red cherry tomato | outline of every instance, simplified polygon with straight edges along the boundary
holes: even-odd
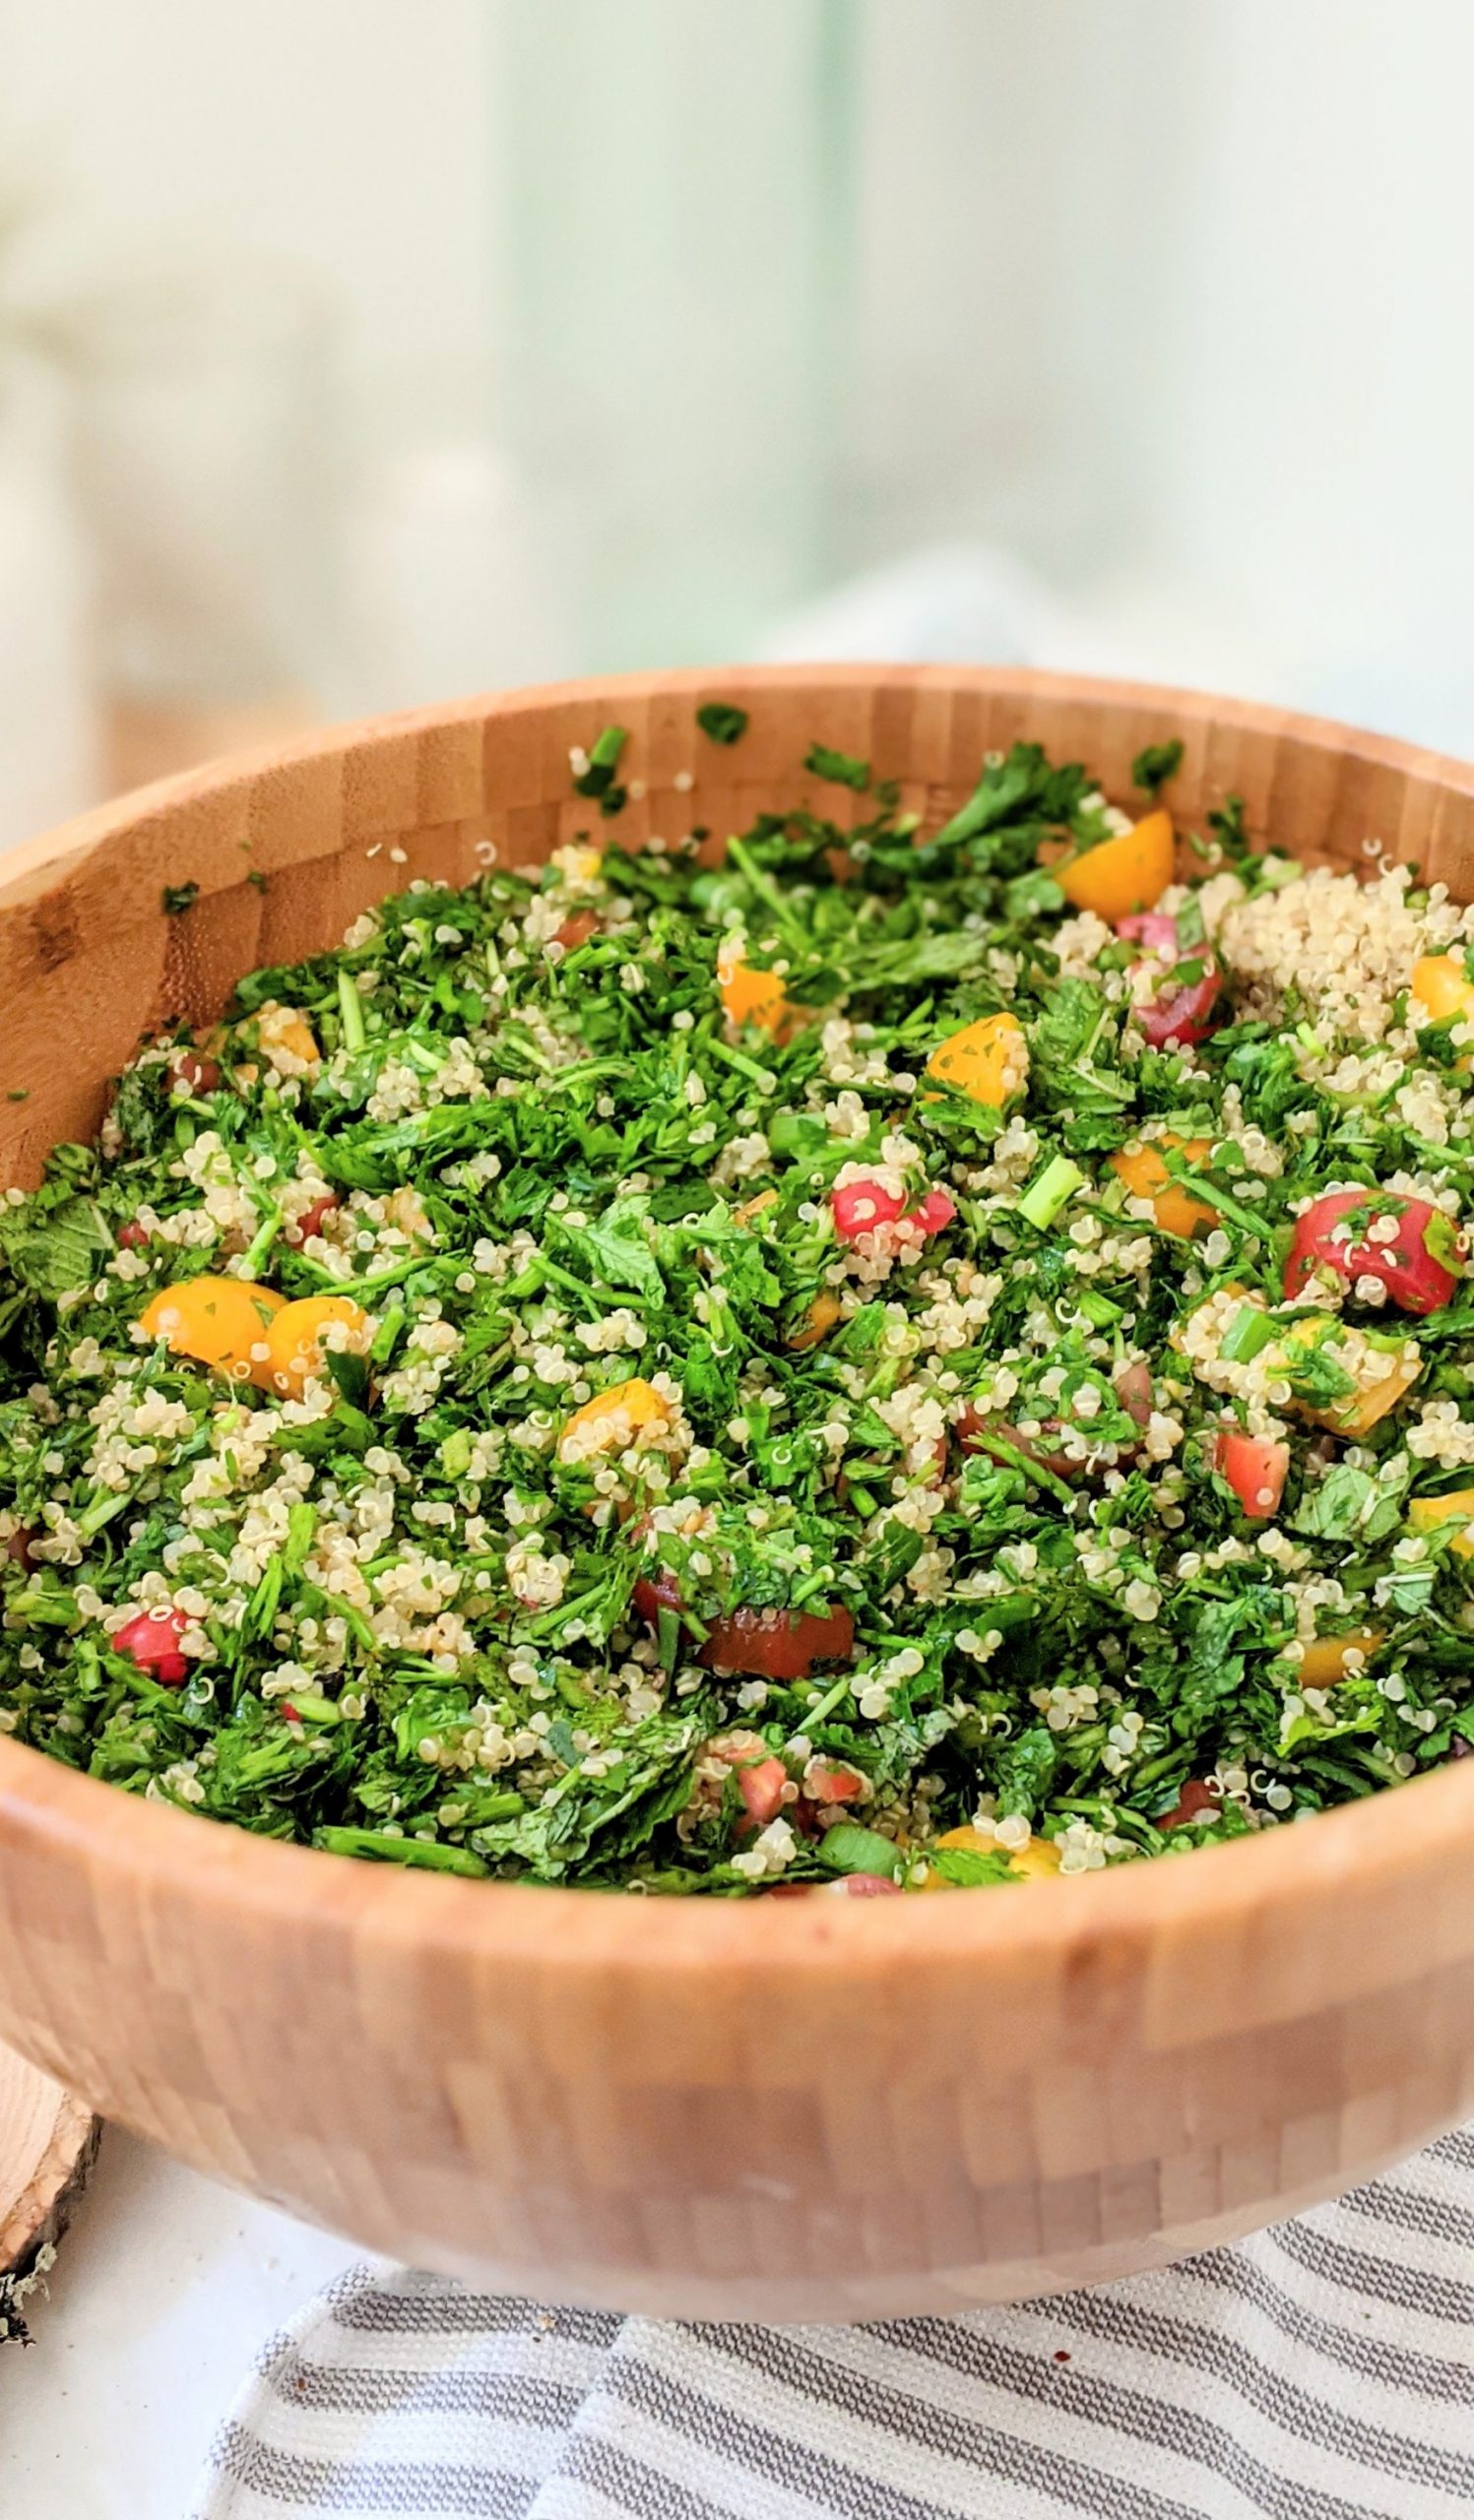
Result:
[[[1134,1017],[1149,1043],[1159,1047],[1175,1042],[1190,1045],[1203,1040],[1212,1029],[1212,1014],[1222,987],[1222,975],[1208,948],[1184,948],[1179,941],[1176,920],[1168,914],[1149,912],[1133,914],[1117,922],[1116,933],[1124,939],[1140,942],[1170,971],[1176,964],[1191,960],[1203,965],[1199,978],[1171,989],[1135,1008]]]
[[[1219,1810],[1222,1802],[1205,1781],[1189,1778],[1184,1784],[1177,1802],[1169,1812],[1159,1818],[1156,1824],[1162,1831],[1169,1831]]]
[[[141,1612],[115,1632],[111,1640],[115,1650],[131,1657],[140,1668],[149,1670],[154,1678],[165,1685],[176,1685],[188,1678],[189,1662],[179,1650],[179,1640],[190,1621],[182,1611],[171,1609],[160,1612]]]
[[[787,1770],[782,1760],[773,1755],[737,1770],[737,1785],[749,1820],[756,1827],[764,1827],[777,1817],[783,1806],[784,1790],[789,1781]]]
[[[222,1070],[218,1061],[191,1047],[184,1047],[172,1052],[167,1064],[173,1090],[196,1096],[205,1096],[218,1091],[222,1081]]]
[[[284,1228],[284,1238],[289,1245],[299,1246],[315,1235],[321,1234],[325,1218],[340,1208],[341,1202],[336,1192],[328,1191],[315,1200]]]
[[[1430,1233],[1451,1235],[1450,1220],[1425,1200],[1385,1196],[1375,1191],[1349,1189],[1329,1192],[1313,1202],[1297,1219],[1283,1281],[1287,1298],[1298,1294],[1318,1266],[1327,1266],[1349,1286],[1359,1277],[1375,1278],[1401,1308],[1417,1314],[1429,1314],[1451,1299],[1458,1280],[1430,1247]],[[1391,1218],[1398,1228],[1393,1239],[1373,1241],[1364,1236],[1377,1218]],[[1365,1214],[1368,1226],[1357,1232],[1337,1234],[1335,1229],[1353,1211]]]
[[[808,1676],[815,1662],[846,1662],[854,1652],[854,1619],[846,1608],[836,1606],[822,1612],[739,1608],[714,1621],[698,1659],[706,1668],[787,1681]]]
[[[146,1246],[150,1239],[148,1231],[137,1220],[129,1220],[119,1228],[117,1238],[121,1248],[137,1248]]]
[[[589,941],[602,925],[601,917],[591,910],[573,914],[561,923],[552,940],[568,953],[574,952]]]
[[[956,1205],[944,1190],[934,1187],[929,1190],[914,1209],[907,1210],[904,1200],[873,1179],[862,1178],[832,1190],[831,1205],[838,1238],[853,1244],[884,1224],[904,1224],[929,1235],[941,1230],[956,1218]]]
[[[802,1791],[806,1798],[819,1805],[843,1804],[853,1800],[864,1792],[865,1780],[853,1769],[842,1766],[812,1767],[806,1773]]]
[[[851,1897],[866,1897],[900,1895],[903,1886],[892,1878],[861,1872],[847,1875],[823,1886],[829,1893]]]
[[[932,1234],[942,1230],[953,1222],[957,1214],[956,1205],[946,1191],[933,1186],[926,1194],[906,1221],[919,1224],[927,1234]]]
[[[1217,1438],[1212,1465],[1234,1490],[1246,1515],[1256,1520],[1271,1517],[1279,1509],[1290,1462],[1290,1449],[1284,1442],[1251,1436],[1238,1431],[1226,1431]]]
[[[669,1610],[680,1615],[683,1610],[683,1605],[674,1575],[670,1569],[660,1565],[652,1576],[639,1576],[633,1585],[632,1604],[637,1612],[653,1626],[657,1626],[662,1610]]]
[[[1114,1378],[1114,1390],[1122,1408],[1139,1427],[1146,1428],[1154,1409],[1154,1386],[1150,1366],[1143,1360],[1139,1359],[1120,1369]]]
[[[1128,914],[1117,921],[1115,932],[1122,939],[1141,943],[1152,954],[1171,963],[1181,958],[1176,918],[1171,914],[1156,910]]]

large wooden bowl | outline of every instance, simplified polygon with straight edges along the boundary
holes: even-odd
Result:
[[[1249,1843],[1016,1893],[885,1903],[658,1901],[415,1876],[275,1844],[137,1799],[0,1740],[0,2034],[97,2109],[215,2173],[405,2259],[544,2296],[677,2314],[819,2320],[947,2308],[1118,2275],[1219,2241],[1358,2180],[1474,2109],[1474,1764]],[[835,812],[847,793],[803,779],[801,760],[813,737],[866,756],[933,819],[971,790],[984,751],[1024,734],[1094,765],[1119,796],[1140,744],[1180,733],[1186,759],[1173,795],[1187,820],[1238,788],[1253,822],[1308,858],[1360,866],[1369,834],[1464,896],[1474,884],[1474,771],[1330,725],[1191,696],[1001,671],[820,668],[654,677],[513,694],[348,730],[144,791],[31,849],[0,895],[0,1087],[1,1177],[30,1182],[49,1143],[90,1133],[140,1032],[171,1016],[211,1017],[241,971],[330,945],[358,909],[417,875],[469,879],[480,841],[531,861],[590,819],[570,793],[568,750],[613,717],[633,730],[626,766],[645,785],[617,835],[730,829],[808,788]],[[697,733],[692,709],[705,696],[745,701],[752,728],[730,752]],[[161,887],[193,879],[200,899],[184,917],[162,915]]]

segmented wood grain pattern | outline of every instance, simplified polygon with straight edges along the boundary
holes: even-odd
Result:
[[[0,1739],[0,2034],[97,2107],[197,2164],[408,2260],[541,2294],[678,2314],[816,2319],[943,2309],[1123,2273],[1239,2233],[1360,2178],[1474,2109],[1474,1775],[1469,1762],[1354,1808],[1208,1853],[1010,1895],[897,1902],[665,1902],[423,1878],[286,1848],[124,1796]],[[639,677],[484,699],[336,733],[143,790],[11,859],[0,901],[0,1066],[2,1177],[30,1182],[50,1143],[91,1133],[138,1035],[172,1017],[211,1018],[240,971],[328,946],[358,910],[417,875],[470,878],[482,842],[525,863],[598,819],[570,790],[568,751],[613,718],[632,731],[622,771],[646,783],[616,834],[726,832],[803,793],[841,820],[857,801],[799,768],[814,738],[866,757],[932,822],[972,790],[983,754],[1023,734],[1088,764],[1124,799],[1135,751],[1176,732],[1186,749],[1171,801],[1186,825],[1238,788],[1254,826],[1311,860],[1360,865],[1370,836],[1465,899],[1474,893],[1474,770],[1267,708],[1006,670],[802,667]],[[747,705],[751,728],[730,751],[699,734],[693,710],[711,697]],[[162,914],[165,884],[200,886],[182,918]]]

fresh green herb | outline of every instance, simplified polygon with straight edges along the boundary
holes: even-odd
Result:
[[[732,746],[744,734],[750,721],[748,712],[733,704],[722,702],[708,702],[699,707],[695,713],[697,725],[713,742],[725,746]]]
[[[629,737],[627,729],[612,724],[603,729],[583,758],[583,766],[575,769],[573,784],[576,792],[592,798],[605,799],[610,794],[616,768]]]
[[[165,914],[172,916],[180,915],[188,912],[199,898],[200,886],[196,880],[191,879],[176,885],[166,885],[161,890],[161,908]]]
[[[1144,747],[1132,760],[1130,776],[1134,787],[1154,798],[1176,775],[1182,764],[1185,748],[1181,738]]]
[[[1209,830],[1216,842],[1221,862],[1232,867],[1242,867],[1252,855],[1251,842],[1248,829],[1245,801],[1241,794],[1230,791],[1221,808],[1210,810],[1206,817]]]
[[[838,784],[845,785],[862,793],[869,787],[871,775],[869,764],[853,756],[815,742],[805,756],[803,767],[817,777]]]

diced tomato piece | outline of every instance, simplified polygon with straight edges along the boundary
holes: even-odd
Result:
[[[835,1188],[831,1194],[831,1204],[837,1232],[842,1239],[853,1242],[873,1231],[877,1226],[898,1221],[905,1211],[905,1201],[874,1180],[861,1179]]]
[[[185,1613],[176,1609],[159,1612],[141,1612],[115,1632],[111,1640],[114,1650],[127,1655],[161,1684],[176,1685],[188,1678],[189,1662],[179,1650],[179,1639],[190,1622]]]
[[[1122,939],[1140,943],[1151,953],[1170,964],[1181,958],[1177,922],[1172,914],[1157,911],[1149,911],[1130,914],[1117,921],[1115,931]]]
[[[1124,939],[1140,942],[1168,971],[1181,962],[1193,961],[1202,964],[1200,977],[1166,991],[1134,1008],[1135,1019],[1149,1043],[1160,1048],[1176,1041],[1189,1046],[1204,1040],[1212,1029],[1212,1015],[1222,987],[1222,975],[1208,947],[1182,947],[1175,920],[1170,914],[1148,911],[1117,921],[1116,933]]]
[[[807,1771],[803,1783],[803,1794],[810,1800],[821,1805],[844,1804],[857,1798],[865,1791],[865,1781],[859,1773],[849,1767],[812,1765]]]
[[[1234,1490],[1247,1516],[1257,1519],[1269,1518],[1279,1509],[1290,1462],[1290,1449],[1285,1442],[1226,1430],[1217,1437],[1212,1465]]]
[[[1416,1314],[1429,1314],[1450,1300],[1457,1288],[1457,1273],[1444,1262],[1457,1256],[1452,1221],[1426,1201],[1354,1188],[1324,1193],[1297,1218],[1283,1282],[1286,1298],[1298,1295],[1317,1268],[1325,1265],[1350,1286],[1361,1276],[1376,1279],[1400,1307]],[[1396,1222],[1395,1237],[1385,1240],[1366,1238],[1373,1223],[1385,1217]],[[1353,1212],[1365,1212],[1367,1225],[1357,1232],[1337,1234],[1336,1228]]]
[[[662,1610],[670,1610],[679,1615],[684,1607],[674,1573],[665,1566],[658,1566],[653,1574],[639,1576],[633,1585],[632,1604],[637,1612],[653,1626],[657,1626]]]
[[[337,1192],[327,1191],[315,1200],[294,1219],[284,1228],[284,1238],[290,1246],[300,1246],[311,1238],[322,1233],[325,1219],[340,1208],[342,1204]]]
[[[1154,1409],[1154,1387],[1151,1369],[1144,1359],[1137,1359],[1120,1370],[1114,1378],[1113,1386],[1120,1405],[1139,1427],[1146,1428]]]
[[[173,1052],[167,1062],[172,1089],[194,1096],[205,1096],[218,1091],[222,1082],[222,1068],[217,1060],[192,1047],[182,1047]]]
[[[764,1827],[777,1817],[783,1805],[784,1790],[789,1781],[783,1760],[773,1756],[737,1770],[737,1785],[750,1821],[757,1827]]]
[[[603,924],[600,915],[590,910],[573,914],[561,923],[552,940],[568,953],[574,952],[589,941]]]
[[[4,1554],[8,1560],[19,1565],[27,1572],[32,1567],[32,1543],[36,1535],[31,1527],[18,1525],[4,1542]]]
[[[854,1619],[846,1607],[834,1606],[821,1612],[738,1608],[714,1622],[698,1659],[707,1668],[787,1681],[806,1677],[816,1662],[846,1662],[853,1656]]]
[[[956,1205],[944,1190],[931,1187],[914,1209],[907,1210],[904,1200],[873,1179],[863,1178],[833,1189],[830,1202],[839,1238],[854,1244],[883,1224],[901,1224],[919,1228],[925,1234],[941,1231],[956,1217]]]
[[[146,1246],[150,1239],[147,1229],[136,1220],[129,1220],[120,1227],[117,1238],[121,1248],[137,1248]]]
[[[1198,1779],[1188,1779],[1184,1784],[1177,1802],[1169,1812],[1159,1818],[1156,1824],[1162,1831],[1168,1831],[1218,1811],[1222,1802],[1206,1782]]]
[[[919,1223],[927,1234],[938,1233],[954,1221],[957,1214],[956,1205],[946,1191],[933,1186],[924,1197],[905,1222]]]
[[[1056,861],[1051,869],[1071,905],[1109,921],[1158,901],[1172,881],[1176,838],[1170,813],[1157,807],[1128,829],[1079,852]]]

